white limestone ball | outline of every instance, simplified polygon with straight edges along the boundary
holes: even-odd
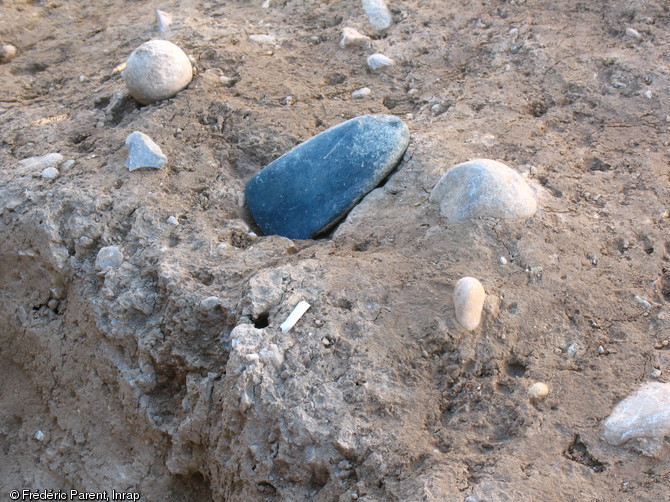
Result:
[[[191,63],[185,53],[177,46],[169,41],[161,40],[152,40],[141,45],[132,52],[127,61],[123,75],[129,92],[137,101],[143,104],[148,104],[172,97],[185,88],[191,82],[193,75]]]

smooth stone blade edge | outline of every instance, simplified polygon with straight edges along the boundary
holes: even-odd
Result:
[[[308,239],[331,228],[345,216],[362,198],[379,184],[399,163],[409,143],[409,131],[403,120],[391,115],[364,115],[346,121],[316,135],[296,147],[271,163],[249,180],[245,192],[247,205],[257,225],[267,235],[275,234],[294,239]]]

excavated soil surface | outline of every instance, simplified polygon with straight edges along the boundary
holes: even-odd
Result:
[[[385,34],[373,30],[358,0],[330,0],[214,1],[5,1],[0,3],[0,41],[17,46],[18,57],[0,67],[0,499],[14,489],[138,492],[144,501],[295,501],[670,501],[670,456],[667,446],[653,457],[639,447],[607,445],[601,426],[615,404],[644,382],[670,376],[670,152],[670,5],[664,0],[557,1],[547,0],[391,0],[394,24]],[[249,177],[298,143],[346,119],[369,113],[391,113],[406,121],[412,142],[398,168],[329,234],[305,242],[260,234],[244,207],[243,190]],[[521,173],[539,194],[540,210],[527,221],[474,220],[456,224],[445,221],[428,195],[447,168],[474,158],[498,159]],[[189,87],[170,100],[142,107],[127,95],[118,67],[139,44],[154,38],[171,39],[193,58],[196,73]],[[454,321],[452,287],[463,275],[479,278],[488,295],[481,327],[466,333]],[[149,135],[169,157],[167,169],[127,171],[125,138],[136,129]],[[76,162],[52,182],[18,163],[21,159],[55,151]],[[126,259],[120,267],[97,272],[94,265],[99,249],[116,244]],[[373,36],[371,49],[338,47],[345,25]],[[278,326],[301,299],[312,307],[291,331],[282,335]],[[547,382],[551,393],[543,401],[530,402],[526,388],[535,381]],[[372,52],[385,53],[396,65],[371,71],[365,61]],[[168,32],[157,31],[154,11],[158,8],[174,16]],[[366,99],[352,99],[351,92],[366,86],[373,92]],[[275,36],[275,44],[253,43],[254,34]]]

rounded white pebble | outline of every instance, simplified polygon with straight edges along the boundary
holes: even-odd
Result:
[[[475,329],[479,326],[481,320],[481,316],[486,295],[485,291],[481,283],[477,279],[470,277],[464,277],[459,280],[456,285],[453,296],[456,320],[463,327],[467,330],[471,331]]]
[[[143,104],[148,104],[170,98],[182,90],[191,82],[193,74],[191,62],[185,53],[177,46],[169,41],[161,40],[152,40],[141,45],[132,52],[127,61],[124,73],[124,78],[129,92],[137,101]]]
[[[95,265],[97,270],[102,270],[109,267],[116,268],[122,264],[124,260],[124,256],[118,246],[107,246],[100,249],[97,256]]]
[[[507,264],[507,259],[503,256],[502,255],[499,259],[501,265],[503,265]]]
[[[6,63],[10,61],[16,57],[17,51],[16,47],[12,45],[8,44],[3,44],[5,45],[0,46],[0,63]]]
[[[167,223],[171,224],[172,225],[179,225],[178,219],[174,216],[169,216],[167,219]]]
[[[44,169],[43,169],[41,173],[42,178],[43,178],[47,180],[52,180],[58,177],[60,173],[58,169],[53,167],[48,167]]]
[[[201,312],[206,312],[211,310],[218,306],[221,302],[219,297],[215,296],[211,296],[202,300],[199,307]]]
[[[538,401],[543,399],[549,394],[549,389],[548,385],[542,382],[535,382],[528,387],[527,391],[529,398],[533,401]]]

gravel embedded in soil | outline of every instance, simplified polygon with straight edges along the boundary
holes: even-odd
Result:
[[[602,425],[617,404],[655,375],[662,384],[670,373],[669,168],[668,138],[670,18],[665,1],[388,1],[393,22],[383,34],[372,28],[359,0],[332,2],[277,1],[177,2],[19,2],[0,5],[0,43],[16,47],[16,57],[0,66],[0,482],[3,488],[137,490],[146,501],[515,500],[663,500],[670,490],[668,451],[606,443]],[[407,122],[412,140],[401,164],[327,235],[311,241],[261,235],[244,206],[243,187],[255,173],[299,143],[352,117],[384,112]],[[538,211],[528,220],[503,221],[486,217],[462,223],[448,223],[428,197],[447,168],[480,157],[511,165],[538,189]],[[143,107],[127,94],[119,68],[135,47],[157,36],[171,40],[193,58],[195,74],[189,86],[171,98]],[[454,318],[453,286],[463,276],[477,276],[488,288],[481,324],[473,333],[460,329]],[[171,156],[166,169],[127,172],[125,138],[135,130],[145,132]],[[19,161],[56,152],[76,162],[49,183]],[[95,270],[98,251],[114,245],[123,252],[119,266]],[[344,26],[370,37],[370,46],[339,47]],[[278,328],[301,300],[312,306],[288,333]],[[534,382],[547,382],[551,391],[543,400],[531,401],[526,390]],[[378,52],[396,64],[373,72],[366,59]],[[157,31],[157,7],[174,17],[168,32]],[[350,95],[365,86],[374,91],[362,101]]]

